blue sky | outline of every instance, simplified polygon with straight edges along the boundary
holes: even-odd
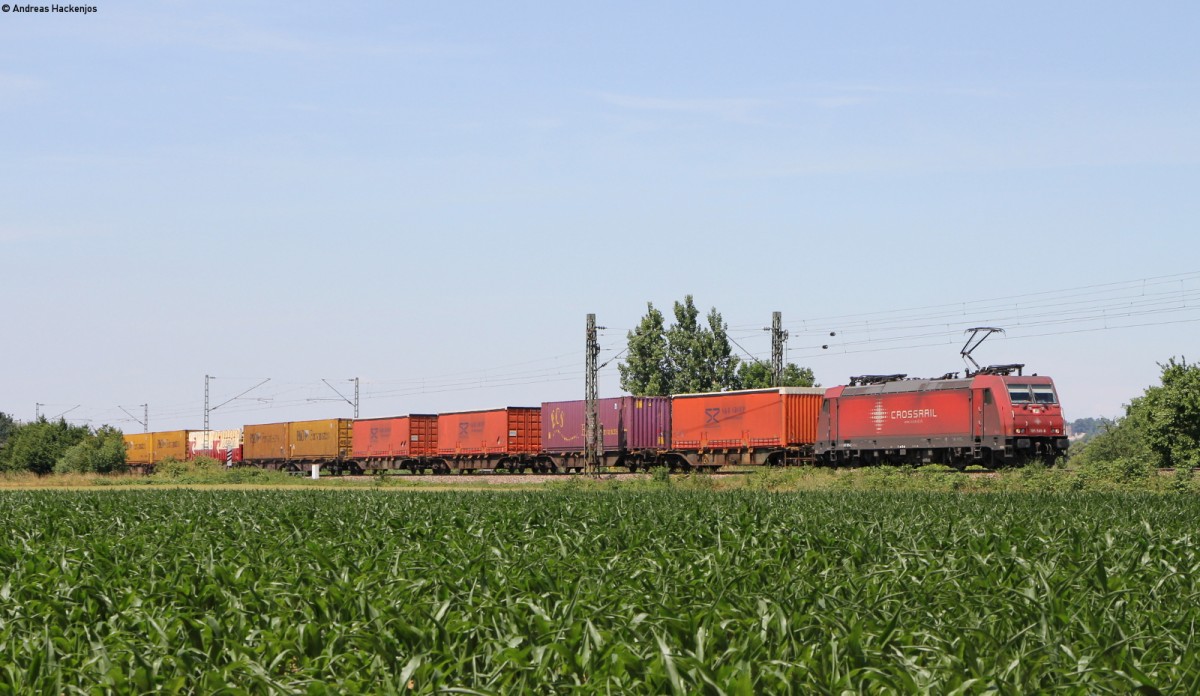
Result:
[[[861,373],[935,374],[960,368],[958,332],[968,324],[1004,321],[1010,337],[981,347],[980,362],[1020,362],[1056,378],[1068,416],[1111,415],[1157,377],[1156,363],[1200,345],[1200,197],[1200,62],[1194,36],[1200,13],[1195,3],[878,3],[800,3],[410,4],[97,2],[94,15],[0,13],[0,286],[9,308],[0,385],[0,409],[30,419],[38,402],[96,424],[125,418],[116,407],[150,402],[152,428],[200,427],[204,374],[212,374],[214,404],[270,376],[257,401],[236,401],[213,413],[213,426],[350,414],[320,379],[362,378],[364,417],[581,398],[583,316],[598,313],[608,360],[651,301],[664,308],[687,293],[721,311],[747,353],[765,354],[770,312],[780,310],[793,333],[790,353],[829,386]],[[854,345],[822,337],[867,312],[881,328]],[[1143,316],[1147,288],[1174,309]],[[926,310],[888,312],[963,302],[957,318]],[[614,362],[604,370],[602,393],[618,393]],[[1075,288],[1074,305],[1034,294]],[[1037,325],[1055,311],[1071,322]]]

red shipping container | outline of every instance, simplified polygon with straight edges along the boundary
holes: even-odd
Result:
[[[416,457],[432,455],[436,453],[437,434],[437,415],[413,415],[398,417],[356,420],[353,425],[352,450],[354,459]]]
[[[816,440],[817,426],[824,388],[785,387],[767,389],[672,396],[672,448],[678,450],[738,449],[779,448],[813,444]]]
[[[541,408],[536,407],[510,407],[501,409],[439,414],[437,420],[437,451],[438,455],[511,454],[531,454],[540,451]]]
[[[637,397],[627,396],[597,400],[597,413],[603,433],[603,450],[607,452],[630,450],[668,449],[670,439],[670,397]],[[581,452],[585,449],[586,401],[543,402],[541,417],[541,443],[543,451],[559,453]]]

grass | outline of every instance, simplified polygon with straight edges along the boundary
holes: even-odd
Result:
[[[1089,466],[1074,470],[1035,465],[969,476],[939,465],[919,467],[876,467],[837,470],[811,467],[751,468],[733,476],[717,476],[700,473],[669,476],[665,469],[654,470],[647,476],[573,476],[533,483],[520,475],[507,475],[496,479],[465,475],[450,483],[444,478],[396,474],[368,477],[324,476],[318,479],[247,467],[226,468],[218,462],[200,461],[163,465],[152,475],[57,474],[41,477],[25,472],[0,472],[0,489],[127,487],[310,488],[407,490],[412,489],[475,489],[593,491],[649,491],[667,489],[702,491],[751,490],[773,492],[828,491],[889,491],[982,493],[991,492],[1093,492],[1200,493],[1200,480],[1189,469],[1163,474],[1146,465],[1124,462]]]
[[[1164,474],[1148,468],[1092,468],[1075,471],[1034,465],[1022,468],[980,473],[985,475],[968,475],[937,465],[922,467],[874,467],[858,469],[832,469],[808,467],[778,468],[758,468],[741,476],[714,476],[701,473],[644,479],[578,477],[570,480],[551,482],[548,487],[569,490],[624,491],[643,491],[663,489],[702,491],[728,491],[745,490],[773,492],[861,491],[872,492],[1046,493],[1101,492],[1153,493],[1159,494],[1200,493],[1200,480],[1187,470]]]
[[[1195,692],[1200,686],[1200,658],[1194,650],[1200,576],[1200,498],[1120,493],[947,495],[943,493],[833,491],[796,495],[751,491],[681,490],[710,481],[673,479],[667,488],[618,491],[463,492],[396,496],[368,490],[250,491],[189,490],[19,491],[0,494],[0,652],[0,693],[429,693],[452,688],[461,693],[840,693],[878,692],[995,693]]]

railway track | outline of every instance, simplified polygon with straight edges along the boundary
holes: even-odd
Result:
[[[536,477],[540,479],[568,479],[574,477],[601,478],[635,477],[648,478],[652,474],[645,472],[617,471],[591,472],[554,472],[532,473],[500,472],[481,470],[470,473],[404,474],[384,474],[386,478],[424,480],[435,478],[467,481],[478,478],[486,477],[490,479],[502,478],[517,481]],[[744,476],[754,473],[754,471],[714,471],[700,475],[719,476]],[[340,479],[353,480],[374,480],[379,475],[369,474],[354,475],[349,474],[336,477]],[[672,473],[671,476],[685,476],[690,474],[684,473]],[[295,472],[298,477],[301,472]]]
[[[594,472],[544,472],[534,473],[482,470],[476,470],[469,473],[460,472],[417,474],[402,472],[375,474],[323,474],[322,478],[328,477],[343,480],[370,481],[382,476],[391,479],[408,479],[426,481],[481,482],[566,480],[574,477],[610,479],[619,478],[650,478],[652,474],[645,472],[633,472],[625,470]],[[1015,469],[968,471],[954,469],[946,470],[925,470],[918,469],[908,472],[919,475],[952,474],[973,477],[995,477],[1007,471],[1020,471]],[[704,472],[671,472],[670,477],[682,477],[692,475],[723,477],[745,476],[772,469],[764,468],[708,471]],[[1166,476],[1175,474],[1176,468],[1159,468],[1156,475]],[[1073,468],[1063,468],[1053,470],[1064,473],[1074,473],[1080,470]],[[842,471],[865,470],[871,467],[865,467],[858,469],[832,469],[828,471]],[[307,477],[308,473],[292,472],[298,477]],[[1200,467],[1194,467],[1193,472],[1200,472]]]

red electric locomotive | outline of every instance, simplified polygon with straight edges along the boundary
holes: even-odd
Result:
[[[1069,443],[1064,432],[1064,418],[1051,377],[1022,375],[1021,364],[985,368],[960,379],[954,374],[935,379],[907,379],[905,375],[852,377],[850,385],[827,389],[820,414],[815,454],[819,462],[836,465],[904,464],[940,463],[960,466],[971,464],[998,466],[1022,464],[1037,457],[1049,460],[1065,454]]]

